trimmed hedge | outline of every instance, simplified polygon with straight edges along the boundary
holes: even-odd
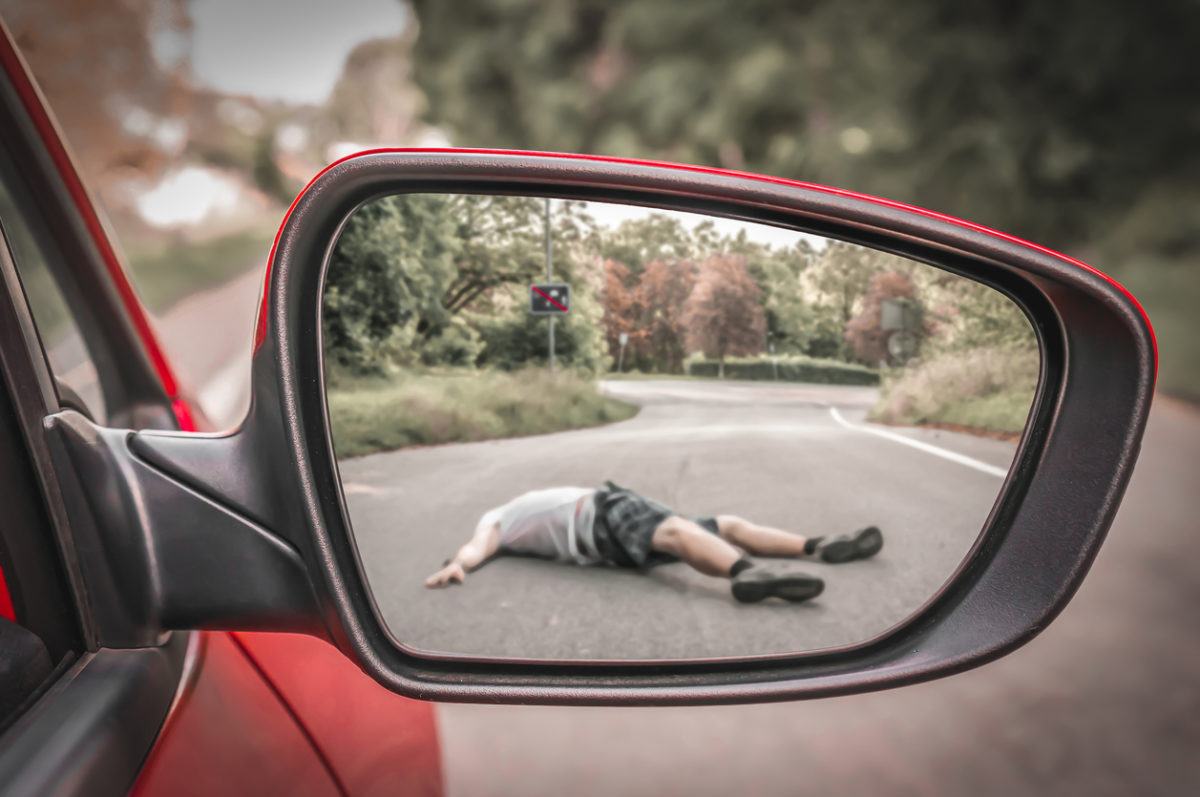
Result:
[[[802,357],[778,357],[778,376],[772,358],[726,358],[724,370],[725,378],[740,380],[781,381],[832,384],[876,386],[880,383],[879,371],[860,365],[834,360],[827,360]],[[684,365],[688,376],[716,378],[718,374],[718,362],[714,360],[691,360]]]

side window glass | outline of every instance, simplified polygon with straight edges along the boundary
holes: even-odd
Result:
[[[0,180],[0,222],[3,226],[48,362],[57,381],[75,393],[95,421],[105,424],[107,415],[97,369],[78,326],[50,269],[44,249],[39,245],[29,221],[5,181]]]

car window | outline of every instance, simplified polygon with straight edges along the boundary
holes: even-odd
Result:
[[[50,367],[60,387],[60,396],[67,403],[81,402],[92,418],[99,423],[106,423],[107,413],[96,364],[77,323],[50,268],[49,258],[53,256],[37,239],[32,222],[17,199],[6,169],[0,163],[0,219]],[[67,391],[74,393],[72,402],[61,394]]]

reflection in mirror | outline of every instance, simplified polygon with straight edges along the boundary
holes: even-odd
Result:
[[[447,654],[542,659],[669,659],[776,654],[843,646],[870,640],[913,614],[945,584],[974,544],[999,493],[1034,396],[1041,362],[1034,332],[1016,304],[990,288],[923,264],[848,243],[747,222],[614,204],[487,195],[396,195],[365,204],[349,220],[332,254],[324,295],[323,333],[330,422],[348,512],[361,562],[383,622],[407,648]]]

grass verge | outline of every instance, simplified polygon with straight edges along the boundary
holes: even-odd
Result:
[[[905,425],[944,425],[1004,434],[1018,434],[1023,430],[1037,385],[1039,361],[1038,351],[1009,351],[979,349],[970,351],[945,354],[910,366],[885,378],[879,400],[869,413],[869,419],[885,423]]]
[[[595,382],[569,373],[550,374],[538,368],[516,372],[476,371],[465,370],[402,374],[389,378],[338,378],[329,386],[328,399],[333,438],[338,457],[352,457],[409,446],[476,441],[523,436],[601,425],[631,418],[639,408],[598,393]]]
[[[275,230],[264,227],[235,233],[201,242],[178,240],[131,247],[128,262],[134,284],[146,305],[154,312],[161,312],[188,295],[216,286],[254,267],[264,267],[270,252]]]

